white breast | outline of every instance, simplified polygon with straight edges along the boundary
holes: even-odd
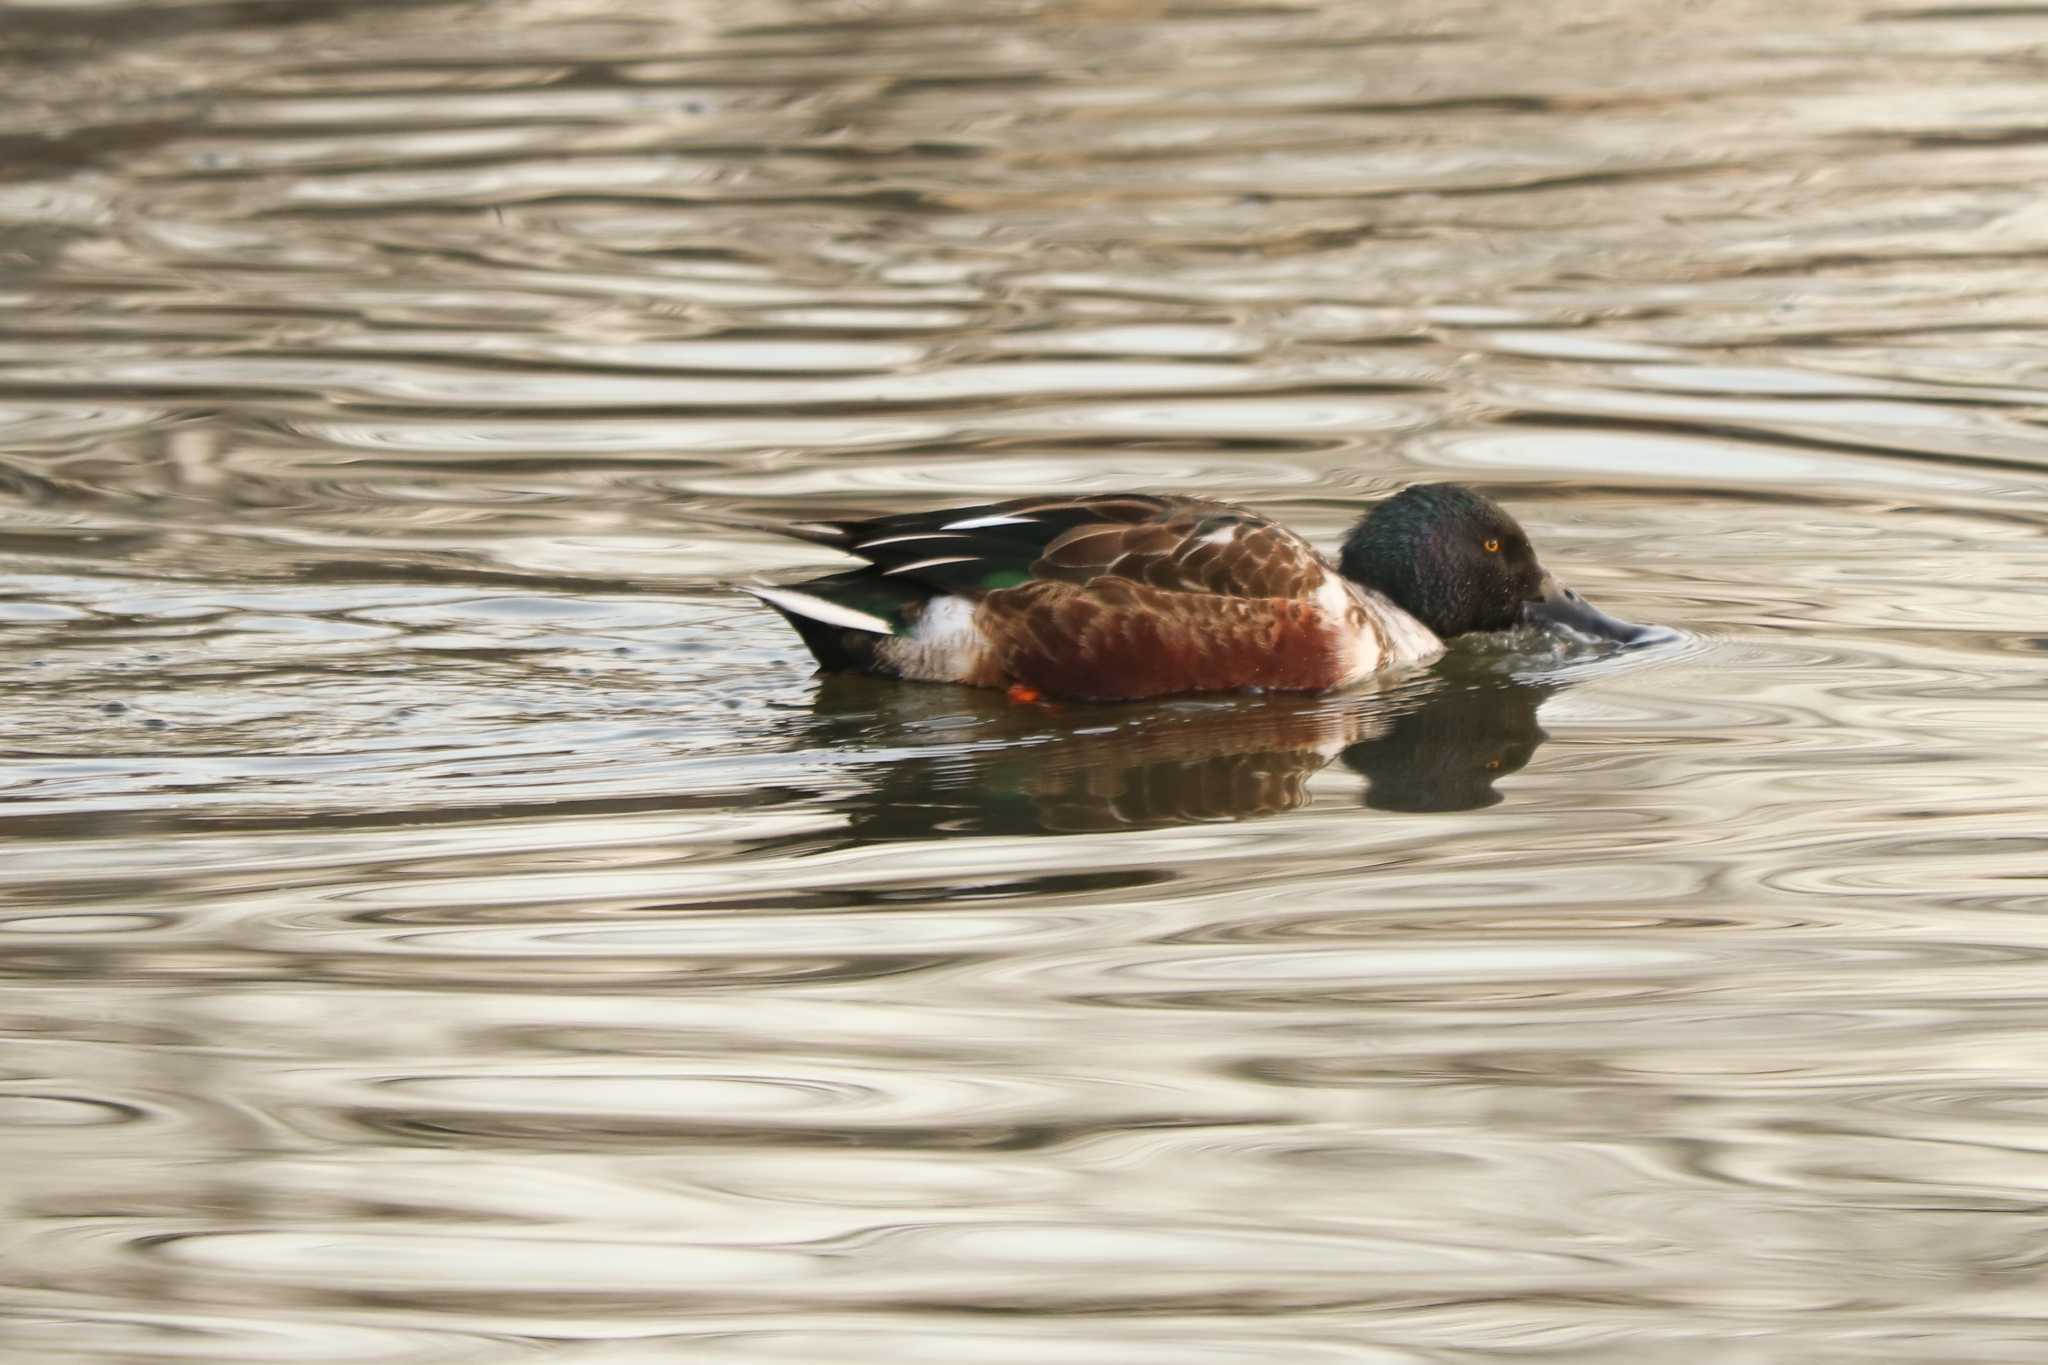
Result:
[[[896,667],[902,677],[921,681],[963,681],[979,674],[989,643],[975,623],[975,604],[964,597],[948,595],[929,600],[909,635],[892,638],[881,646],[881,655]]]
[[[1356,585],[1333,571],[1327,572],[1316,596],[1319,608],[1338,628],[1340,658],[1343,674],[1340,685],[1347,685],[1378,672],[1425,663],[1441,655],[1444,645],[1427,627],[1379,592]]]

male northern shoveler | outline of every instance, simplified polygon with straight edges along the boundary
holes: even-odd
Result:
[[[1449,637],[1539,620],[1628,644],[1652,633],[1601,613],[1543,569],[1518,523],[1493,501],[1457,484],[1414,486],[1372,507],[1346,539],[1336,565],[1289,530],[1235,506],[1194,498],[1123,494],[1018,499],[996,504],[844,522],[800,523],[781,530],[865,558],[865,567],[787,586],[745,588],[786,616],[825,671],[991,686],[1079,699],[1112,700],[1240,689],[1315,691],[1345,686],[1377,671],[1430,661]]]

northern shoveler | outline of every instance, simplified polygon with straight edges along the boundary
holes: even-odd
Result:
[[[744,588],[785,615],[825,671],[1010,688],[1016,693],[1103,701],[1228,690],[1318,691],[1348,685],[1375,672],[1430,661],[1449,637],[1533,620],[1628,644],[1653,633],[1605,615],[1543,570],[1518,523],[1496,503],[1458,484],[1412,486],[1371,508],[1347,537],[1335,565],[1293,532],[1241,508],[1202,499],[1131,494],[1017,499],[996,504],[860,520],[794,524],[778,530],[867,559],[862,568],[785,586]]]

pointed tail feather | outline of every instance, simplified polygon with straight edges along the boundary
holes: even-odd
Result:
[[[710,525],[792,538],[841,549],[847,548],[854,538],[851,524],[825,521],[786,522],[692,511],[689,519]]]
[[[809,542],[843,549],[849,546],[855,537],[852,526],[846,523],[830,522],[792,522],[769,525],[762,528],[784,535]]]
[[[795,623],[799,619],[824,625],[886,636],[896,633],[894,624],[881,616],[796,588],[776,588],[757,585],[734,585],[743,591],[765,602]]]
[[[774,608],[796,630],[822,669],[837,672],[845,671],[896,674],[886,646],[916,620],[933,591],[922,584],[891,580],[865,568],[788,585],[734,584]]]

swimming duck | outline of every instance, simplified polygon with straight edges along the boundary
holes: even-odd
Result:
[[[1541,567],[1522,528],[1495,502],[1459,484],[1412,486],[1372,507],[1349,534],[1334,565],[1294,532],[1242,508],[1204,499],[1131,493],[1018,499],[993,504],[850,521],[798,523],[779,530],[868,560],[861,568],[790,585],[745,587],[788,619],[824,671],[1011,688],[1013,696],[1113,700],[1232,690],[1316,691],[1344,687],[1376,672],[1428,662],[1456,635],[1538,621],[1629,645],[1653,633],[1600,612]]]

